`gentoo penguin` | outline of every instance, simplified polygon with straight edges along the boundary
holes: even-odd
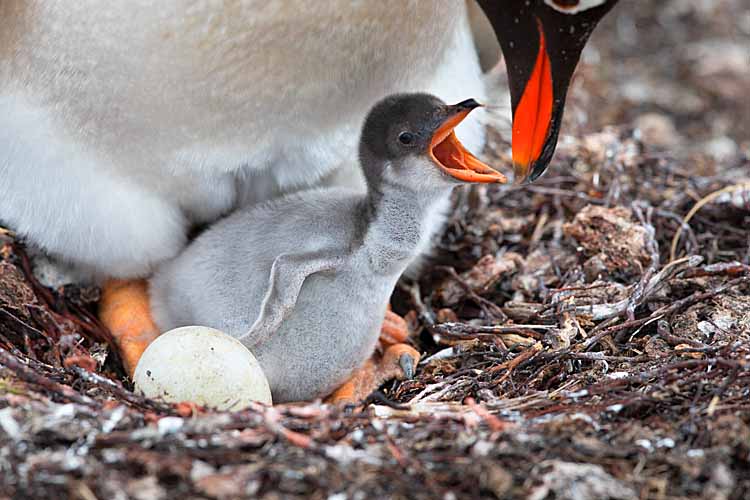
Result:
[[[367,186],[366,193],[340,187],[305,191],[241,210],[210,227],[173,260],[159,268],[150,282],[151,305],[156,323],[161,330],[195,324],[215,327],[241,340],[256,355],[269,381],[275,402],[308,400],[328,395],[348,379],[373,352],[391,293],[400,275],[427,244],[435,219],[430,216],[446,193],[462,182],[505,183],[506,177],[478,160],[461,145],[453,130],[478,104],[472,98],[451,106],[428,94],[405,94],[386,97],[369,112],[361,134],[359,158]],[[409,375],[419,357],[415,351],[407,346],[394,355]]]
[[[214,221],[244,199],[316,184],[343,169],[338,177],[353,177],[357,130],[367,110],[384,95],[404,90],[427,91],[449,101],[485,94],[464,0],[381,0],[374,2],[287,0],[249,0],[225,2],[114,0],[107,1],[1,0],[0,5],[0,219],[55,256],[101,276],[125,278],[147,276],[154,265],[182,250],[191,224]],[[521,178],[538,176],[544,170],[554,149],[567,86],[583,45],[600,17],[614,4],[614,0],[485,0],[478,2],[491,22],[507,60],[514,116],[514,154]],[[460,134],[471,149],[482,147],[481,127],[476,123]]]
[[[464,0],[388,0],[370,1],[248,0],[219,2],[119,0],[108,1],[2,0],[0,4],[0,219],[37,246],[79,272],[100,279],[146,277],[160,263],[176,255],[185,246],[192,225],[210,223],[238,206],[325,182],[358,183],[354,165],[357,129],[369,107],[387,94],[405,90],[430,92],[448,101],[485,94]],[[479,0],[506,57],[513,114],[513,151],[517,180],[533,179],[543,173],[555,147],[568,84],[588,35],[617,0]],[[115,336],[133,313],[131,304],[143,303],[145,283],[110,281],[104,292],[104,313]],[[480,123],[468,121],[456,132],[472,150],[479,149],[483,139]],[[126,366],[131,352],[121,343]],[[132,349],[137,358],[142,342]]]

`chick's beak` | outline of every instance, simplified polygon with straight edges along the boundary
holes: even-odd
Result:
[[[479,160],[464,147],[457,138],[454,130],[468,115],[474,109],[482,106],[474,100],[470,99],[448,107],[447,116],[435,131],[430,142],[429,151],[430,156],[441,170],[452,177],[462,182],[483,183],[507,183],[507,178],[501,173]]]

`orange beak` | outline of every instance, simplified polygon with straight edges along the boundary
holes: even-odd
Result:
[[[471,107],[456,105],[450,107],[456,109],[438,128],[433,135],[429,149],[430,156],[441,170],[452,177],[462,182],[481,183],[506,183],[507,179],[504,175],[484,163],[469,152],[460,142],[455,134],[454,128],[465,119],[471,111],[480,105],[472,101]]]
[[[519,184],[524,183],[529,177],[535,164],[540,160],[544,148],[548,141],[549,132],[552,127],[553,111],[553,84],[551,70],[551,63],[546,48],[546,42],[543,30],[539,24],[539,47],[534,67],[515,110],[512,131],[512,152],[514,167],[514,183]]]

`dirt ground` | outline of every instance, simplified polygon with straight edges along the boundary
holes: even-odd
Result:
[[[108,334],[95,318],[98,289],[71,286],[52,291],[36,283],[23,247],[10,231],[0,231],[0,498],[235,498],[239,497],[347,499],[383,498],[678,499],[750,499],[750,64],[750,7],[746,0],[623,1],[596,31],[572,87],[560,146],[550,171],[535,184],[521,189],[479,188],[461,194],[436,254],[416,280],[402,280],[393,298],[393,308],[407,317],[423,360],[414,379],[386,385],[361,406],[343,409],[318,404],[259,407],[236,413],[216,413],[185,405],[164,405],[133,394],[115,355],[107,347]],[[485,157],[498,163],[509,161],[507,125],[497,119]],[[502,88],[503,68],[491,75]]]

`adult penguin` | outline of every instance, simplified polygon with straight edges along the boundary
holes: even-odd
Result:
[[[55,0],[1,0],[0,5],[0,219],[55,258],[97,278],[140,278],[184,248],[190,227],[213,221],[239,205],[321,182],[355,183],[358,130],[367,110],[387,93],[424,90],[450,102],[485,94],[464,0],[311,1],[307,0],[128,0],[59,2]],[[479,0],[506,57],[513,114],[513,157],[518,181],[532,180],[543,173],[555,148],[567,88],[583,47],[595,25],[617,0]],[[468,148],[477,151],[483,140],[480,124],[468,120],[457,132]]]

